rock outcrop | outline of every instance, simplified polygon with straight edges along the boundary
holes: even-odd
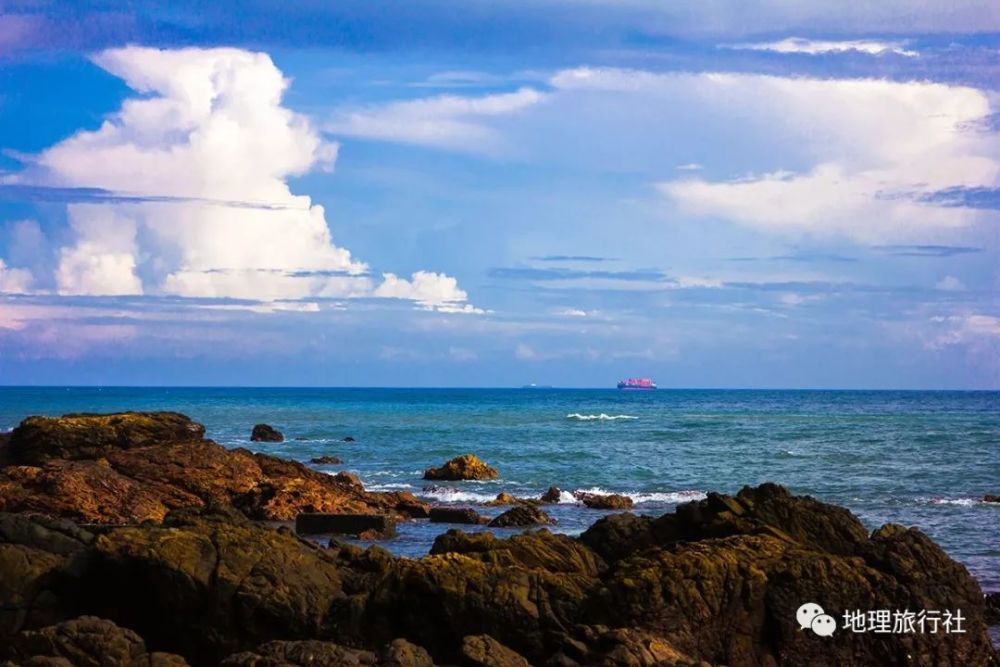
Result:
[[[537,507],[530,505],[519,505],[499,515],[487,524],[491,527],[505,527],[522,526],[549,525],[555,523],[550,516]]]
[[[428,480],[446,480],[450,481],[465,480],[485,480],[498,478],[499,474],[497,470],[484,462],[478,457],[472,454],[466,454],[453,458],[440,467],[427,469],[423,477]]]
[[[580,493],[575,495],[585,506],[592,509],[613,510],[626,510],[633,508],[633,502],[631,498],[627,496],[619,494],[608,494]]]
[[[240,449],[227,449],[203,437],[204,427],[177,413],[123,413],[112,415],[73,415],[63,418],[28,418],[13,432],[10,445],[13,464],[0,467],[0,511],[33,512],[89,524],[131,524],[149,520],[159,522],[172,510],[225,505],[235,507],[252,519],[291,521],[301,512],[360,513],[394,513],[403,517],[426,516],[427,506],[410,493],[368,493],[360,483],[326,475],[298,463]]]
[[[280,431],[267,424],[262,423],[253,426],[250,439],[254,442],[284,442],[284,436]]]

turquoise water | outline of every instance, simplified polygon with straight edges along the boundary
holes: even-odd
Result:
[[[240,446],[302,461],[325,454],[337,455],[347,463],[322,469],[355,471],[371,490],[407,489],[436,502],[477,503],[504,491],[535,497],[554,484],[565,490],[589,489],[629,493],[637,502],[636,511],[656,514],[712,490],[734,493],[743,485],[775,480],[794,490],[852,509],[871,529],[889,521],[920,527],[977,576],[986,590],[1000,590],[1000,506],[980,502],[985,493],[1000,493],[1000,392],[911,392],[664,390],[653,392],[546,389],[352,389],[0,388],[0,428],[10,428],[26,415],[89,411],[170,409],[184,412],[207,426],[208,436],[228,446]],[[447,488],[425,491],[422,470],[465,452],[475,452],[502,472],[499,481],[446,483]],[[400,554],[421,555],[444,527],[421,522],[406,525],[398,538],[384,545]],[[564,532],[579,532],[603,514],[565,502],[552,510]],[[250,428],[264,421],[284,431],[287,441],[280,444],[249,443]],[[340,442],[348,434],[357,442]]]

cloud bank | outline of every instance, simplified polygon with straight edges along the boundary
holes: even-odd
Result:
[[[897,41],[857,40],[843,40],[839,41],[811,39],[792,37],[780,40],[765,42],[745,43],[725,45],[725,48],[743,50],[766,51],[784,54],[798,54],[817,55],[835,53],[855,52],[871,55],[893,54],[909,57],[916,57],[920,54],[915,50],[907,49],[905,42]]]
[[[307,119],[281,105],[288,82],[266,54],[228,48],[165,50],[129,47],[102,52],[92,59],[140,95],[129,99],[96,130],[83,130],[34,156],[24,171],[6,178],[6,185],[106,191],[121,198],[69,203],[66,211],[73,241],[58,249],[53,290],[62,295],[153,295],[270,300],[391,296],[413,301],[425,308],[476,313],[453,277],[433,272],[417,271],[401,293],[396,276],[376,285],[367,265],[333,242],[322,206],[290,191],[288,179],[318,168],[332,170],[339,146],[323,139]],[[0,266],[0,290],[8,292],[26,289],[25,269]]]

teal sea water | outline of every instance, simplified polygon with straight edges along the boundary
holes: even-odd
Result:
[[[1000,493],[1000,392],[937,392],[661,390],[653,392],[553,389],[272,389],[177,388],[0,388],[0,429],[11,428],[27,415],[86,411],[175,410],[206,424],[209,437],[228,446],[249,448],[301,461],[329,453],[345,460],[344,466],[324,466],[322,470],[356,472],[370,490],[409,490],[438,503],[473,504],[493,498],[500,491],[535,497],[554,484],[566,491],[587,490],[628,493],[636,502],[636,512],[659,514],[712,490],[734,493],[743,485],[775,480],[794,491],[851,508],[871,529],[889,521],[920,527],[971,570],[986,590],[1000,590],[1000,505],[981,502],[985,493]],[[424,469],[466,452],[476,453],[502,472],[498,481],[446,483],[445,488],[431,488],[420,478]],[[404,526],[399,537],[384,545],[402,555],[421,555],[445,527],[418,522]],[[604,514],[566,502],[552,508],[561,531],[576,534]],[[264,421],[282,430],[288,439],[282,444],[249,443],[251,426]],[[341,442],[349,434],[356,442]]]

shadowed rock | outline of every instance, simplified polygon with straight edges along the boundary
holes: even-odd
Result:
[[[318,457],[310,459],[310,463],[318,465],[339,465],[345,462],[338,457],[329,455]]]
[[[432,523],[476,524],[482,523],[482,517],[473,509],[467,508],[435,507],[430,509],[429,518]]]
[[[556,503],[560,502],[562,492],[557,486],[552,486],[541,496],[540,501],[548,503]]]
[[[261,423],[254,426],[251,435],[251,441],[256,442],[284,442],[284,437],[282,433],[270,425]]]
[[[425,650],[402,639],[397,639],[383,647],[378,653],[370,651],[342,646],[331,642],[314,640],[286,641],[271,641],[252,650],[232,655],[223,660],[220,667],[342,667],[362,666],[385,667],[434,667],[433,662]]]
[[[530,663],[521,655],[498,642],[488,635],[467,635],[463,640],[459,667],[531,667]]]
[[[491,521],[488,525],[494,527],[530,526],[535,525],[549,525],[555,523],[545,512],[535,506],[525,505],[520,505],[509,510],[503,513]]]
[[[366,514],[333,514],[307,513],[296,516],[295,530],[299,535],[332,534],[362,536],[370,539],[377,538],[386,538],[394,536],[396,532],[396,523],[394,518],[388,515]]]
[[[427,469],[424,474],[424,479],[433,480],[485,480],[497,478],[499,474],[497,470],[488,465],[472,453],[453,458],[440,467]]]
[[[983,496],[983,501],[989,503],[1000,503],[1000,494],[987,494]]]

